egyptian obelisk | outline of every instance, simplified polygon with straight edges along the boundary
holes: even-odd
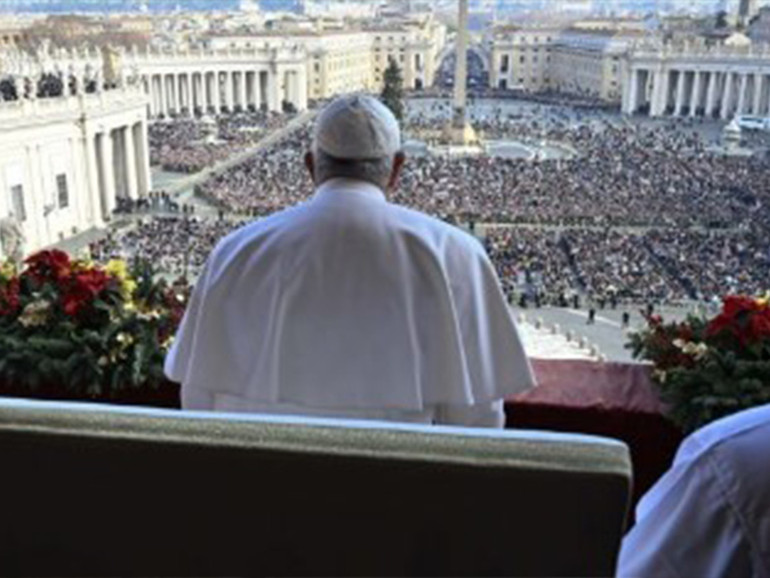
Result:
[[[458,28],[456,45],[457,55],[454,86],[453,116],[451,129],[453,145],[470,145],[478,143],[475,132],[468,121],[467,110],[467,60],[468,40],[469,0],[459,0],[459,9]]]

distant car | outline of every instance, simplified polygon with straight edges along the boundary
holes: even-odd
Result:
[[[770,118],[744,115],[737,118],[737,123],[740,128],[744,130],[766,131],[770,131]]]

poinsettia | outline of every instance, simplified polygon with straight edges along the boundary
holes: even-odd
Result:
[[[732,296],[725,298],[722,312],[709,325],[707,332],[708,336],[715,337],[728,333],[737,339],[741,345],[747,345],[770,338],[770,307],[767,300],[740,296]]]
[[[34,254],[25,261],[27,268],[23,276],[31,280],[36,284],[41,284],[47,282],[56,282],[70,274],[71,266],[71,262],[68,254],[62,251],[56,250],[47,250]]]
[[[668,415],[685,430],[690,431],[720,417],[743,409],[770,402],[770,307],[767,300],[744,296],[730,296],[725,298],[721,312],[713,319],[690,316],[685,322],[665,323],[660,319],[649,319],[647,328],[631,336],[628,347],[633,350],[634,357],[652,362],[654,366],[653,374],[662,398],[668,405]]]
[[[125,262],[114,260],[103,266],[86,260],[72,259],[64,252],[51,250],[38,253],[27,259],[21,272],[8,263],[0,264],[0,395],[8,385],[21,385],[31,394],[44,385],[62,387],[80,399],[111,399],[127,388],[155,388],[164,382],[163,367],[165,355],[183,314],[190,290],[184,283],[170,288],[166,282],[157,279],[150,263],[137,262],[130,268]]]

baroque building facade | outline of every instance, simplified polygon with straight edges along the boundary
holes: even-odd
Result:
[[[709,46],[703,43],[672,43],[649,42],[637,46],[628,56],[628,68],[623,101],[623,112],[630,114],[647,114],[654,117],[669,116],[700,116],[726,119],[748,114],[770,118],[770,46],[766,44],[746,44]]]
[[[109,90],[98,90],[88,94],[82,87],[59,97],[45,98],[24,97],[0,103],[0,204],[0,216],[14,219],[24,234],[26,252],[31,252],[104,224],[110,220],[120,197],[135,199],[145,196],[151,188],[147,128],[147,98],[142,86],[137,82]]]

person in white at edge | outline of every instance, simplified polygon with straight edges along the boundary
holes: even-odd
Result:
[[[423,214],[387,202],[385,192],[394,189],[404,162],[399,125],[390,111],[375,98],[350,95],[334,101],[321,112],[314,127],[312,150],[304,158],[317,189],[312,200],[241,228],[220,242],[205,265],[165,365],[166,376],[181,384],[184,409],[294,414],[494,427],[504,426],[503,398],[534,386],[531,369],[493,268],[480,242],[458,229]]]
[[[637,523],[623,541],[617,575],[623,578],[663,578],[770,577],[770,404],[732,415],[708,425],[688,437],[680,447],[672,467],[642,499],[637,509]]]

